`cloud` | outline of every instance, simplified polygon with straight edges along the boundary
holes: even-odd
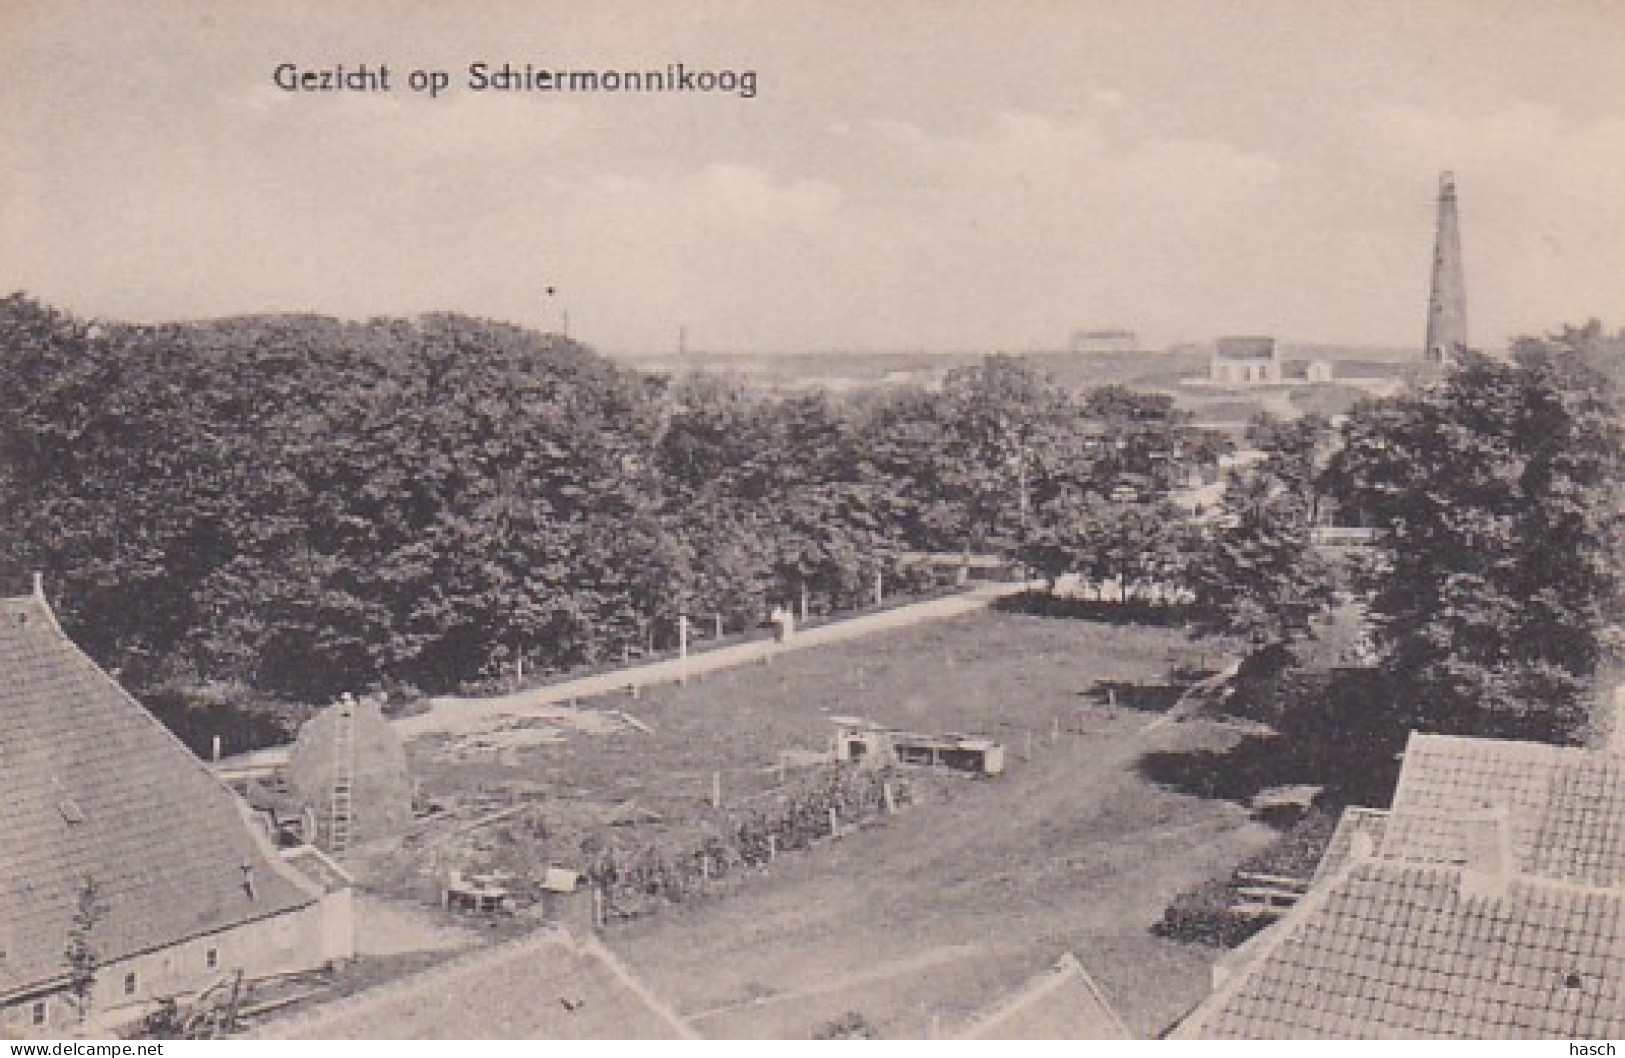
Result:
[[[1460,198],[1471,317],[1476,334],[1493,341],[1508,330],[1551,327],[1618,310],[1625,302],[1625,184],[1625,118],[1615,114],[1582,121],[1547,106],[1520,102],[1474,115],[1441,114],[1414,107],[1385,107],[1367,115],[1367,131],[1377,153],[1390,168],[1407,162],[1414,174],[1454,170]]]
[[[390,154],[402,160],[422,160],[440,157],[487,157],[496,160],[555,146],[583,127],[584,117],[580,105],[553,97],[512,93],[474,93],[455,88],[437,97],[412,92],[397,83],[389,93],[352,91],[327,93],[287,92],[265,83],[256,84],[226,98],[225,106],[241,114],[245,136],[278,138],[295,135],[319,145],[330,139],[332,153]]]
[[[903,180],[973,204],[977,198],[990,207],[1027,200],[1042,201],[1047,220],[1107,220],[1127,214],[1140,224],[1156,217],[1182,221],[1196,220],[1250,199],[1280,178],[1280,165],[1271,157],[1213,140],[1146,137],[1126,142],[1110,136],[1099,121],[1089,118],[1065,120],[1028,112],[1000,111],[979,131],[957,134],[930,134],[919,126],[900,120],[871,120],[863,126],[869,139],[898,163]]]
[[[797,348],[839,333],[858,346],[955,348],[1002,343],[1051,344],[1080,322],[1135,320],[1230,269],[1230,233],[1282,174],[1274,159],[1215,141],[1172,138],[1116,139],[1095,121],[1009,110],[993,113],[974,128],[941,132],[897,118],[869,118],[823,129],[832,146],[816,177],[733,160],[659,177],[625,172],[594,177],[566,197],[564,229],[551,233],[560,247],[593,247],[574,256],[575,284],[600,292],[601,303],[582,307],[582,319],[616,316],[614,296],[637,302],[616,320],[627,332],[646,323],[659,341],[681,319],[703,340],[731,347]],[[1173,271],[1165,262],[1192,255],[1211,265]],[[1143,283],[1147,270],[1161,272],[1159,285]]]

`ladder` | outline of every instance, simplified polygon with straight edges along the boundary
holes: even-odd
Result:
[[[354,727],[355,723],[355,701],[346,694],[334,707],[334,765],[330,807],[328,851],[335,855],[340,855],[347,851],[352,837],[354,765],[355,761]]]

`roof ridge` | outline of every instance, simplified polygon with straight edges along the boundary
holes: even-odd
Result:
[[[1600,755],[1608,754],[1608,750],[1587,746],[1573,746],[1522,739],[1461,735],[1437,732],[1427,732],[1413,729],[1409,734],[1407,745],[1407,753],[1411,744],[1417,742],[1443,742],[1471,746],[1490,746],[1515,748],[1522,752],[1565,754]]]
[[[1350,856],[1332,877],[1307,891],[1280,920],[1264,928],[1257,937],[1274,934],[1274,940],[1262,943],[1244,968],[1237,967],[1220,986],[1211,990],[1178,1024],[1173,1032],[1166,1034],[1168,1039],[1202,1039],[1206,1021],[1215,1011],[1222,1010],[1248,980],[1246,969],[1260,965],[1296,934],[1306,920],[1328,902],[1330,893],[1346,880],[1356,866],[1373,862],[1365,857]]]
[[[499,962],[533,948],[566,947],[574,951],[575,946],[567,933],[557,927],[546,927],[508,941],[479,947],[364,990],[322,1001],[284,1017],[273,1016],[262,1028],[251,1031],[247,1038],[269,1039],[290,1038],[290,1030],[296,1030],[302,1025],[342,1016],[353,1010],[387,1002],[395,995],[419,986],[424,979],[440,975],[454,975],[486,962]]]
[[[982,1013],[973,1017],[953,1035],[958,1039],[970,1039],[1007,1019],[1048,998],[1071,980],[1077,981],[1093,999],[1099,1010],[1124,1039],[1135,1038],[1091,974],[1071,950],[1065,950],[1059,958],[1047,968],[1027,978],[1019,988]]]

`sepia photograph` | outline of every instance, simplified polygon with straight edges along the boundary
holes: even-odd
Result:
[[[1579,0],[0,0],[0,1039],[29,1042],[227,1040],[1549,1040],[1573,1054],[1613,1054],[1625,1016],[1625,2]]]

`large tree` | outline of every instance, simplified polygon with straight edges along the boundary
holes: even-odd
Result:
[[[1200,543],[1190,548],[1188,575],[1201,631],[1238,636],[1257,647],[1287,646],[1310,635],[1315,618],[1324,611],[1334,594],[1333,572],[1312,547],[1312,532],[1316,520],[1319,472],[1329,436],[1329,423],[1315,415],[1288,421],[1262,414],[1250,425],[1248,439],[1257,459],[1231,472],[1219,513],[1200,530]]]
[[[1625,483],[1625,447],[1608,380],[1591,365],[1584,332],[1569,331],[1550,341],[1521,341],[1515,364],[1470,356],[1442,382],[1397,399],[1365,406],[1353,415],[1331,476],[1342,498],[1371,512],[1382,526],[1383,561],[1375,567],[1371,609],[1382,659],[1411,724],[1436,730],[1560,741],[1579,739],[1586,728],[1589,685],[1621,614],[1621,498]]]

